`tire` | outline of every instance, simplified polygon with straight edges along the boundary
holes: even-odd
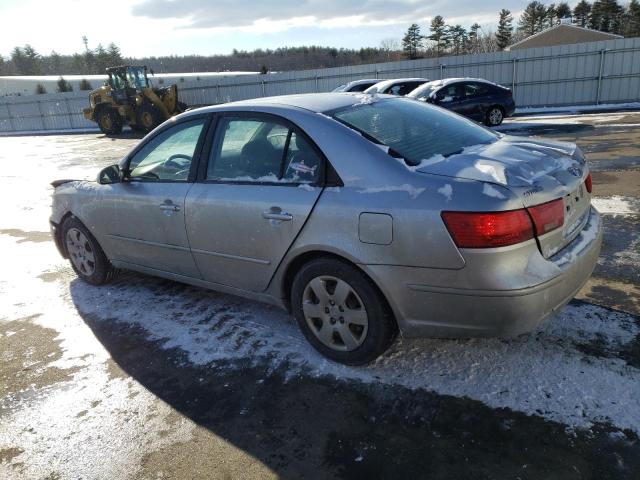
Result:
[[[77,218],[70,216],[63,223],[61,229],[61,240],[72,267],[80,279],[92,285],[101,285],[110,282],[117,272],[115,268],[110,263],[97,241],[89,231]]]
[[[504,109],[498,105],[494,105],[488,110],[485,116],[485,125],[492,127],[493,126],[497,126],[501,124],[504,118]]]
[[[140,131],[147,133],[151,131],[159,125],[161,124],[164,119],[161,111],[153,105],[145,101],[136,111],[136,128]]]
[[[300,328],[311,345],[320,353],[333,361],[349,365],[364,365],[374,360],[389,348],[396,335],[397,328],[392,314],[385,300],[375,285],[358,269],[344,262],[329,258],[320,258],[303,265],[294,278],[291,294],[291,302],[293,313]]]
[[[110,107],[106,107],[99,110],[96,115],[96,120],[101,131],[106,135],[116,135],[122,132],[123,124],[122,119],[116,110]]]

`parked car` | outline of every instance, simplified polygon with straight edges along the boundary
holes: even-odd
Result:
[[[489,126],[496,126],[501,124],[504,118],[512,115],[516,109],[511,90],[483,79],[463,78],[449,78],[426,83],[411,92],[406,96],[435,104],[477,121],[482,122]]]
[[[374,85],[380,81],[379,79],[363,79],[359,80],[356,80],[339,86],[334,89],[333,92],[362,92],[373,85]]]
[[[591,274],[600,250],[603,230],[598,212],[590,206],[591,177],[582,152],[574,144],[499,135],[448,111],[402,97],[328,93],[272,97],[207,107],[180,114],[148,135],[118,164],[103,169],[95,182],[63,180],[54,182],[51,228],[57,247],[81,279],[95,286],[109,281],[118,269],[128,269],[271,303],[292,311],[307,340],[331,360],[355,365],[369,362],[386,350],[399,330],[404,336],[511,336],[530,330],[571,299]]]
[[[429,79],[423,78],[404,78],[400,79],[392,79],[380,81],[363,91],[368,94],[388,94],[401,96],[406,95],[418,87],[426,82],[429,82]]]

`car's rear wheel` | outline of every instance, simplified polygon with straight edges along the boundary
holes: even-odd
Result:
[[[78,276],[83,280],[93,285],[100,285],[106,283],[112,279],[116,271],[109,261],[98,243],[85,226],[75,217],[71,216],[66,219],[62,225],[61,232],[63,244],[66,251],[72,267]]]
[[[487,111],[485,119],[485,124],[488,126],[497,126],[501,124],[504,118],[504,113],[503,109],[499,106],[493,106]]]
[[[291,299],[293,311],[297,321],[306,338],[320,353],[334,361],[350,365],[362,365],[370,362],[383,353],[393,341],[396,333],[396,326],[392,315],[382,295],[372,282],[360,271],[347,263],[329,258],[320,258],[304,265],[297,274],[293,282]]]

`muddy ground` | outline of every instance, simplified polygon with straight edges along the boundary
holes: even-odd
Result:
[[[500,129],[509,134],[538,135],[577,142],[586,153],[594,173],[594,202],[604,214],[605,242],[594,276],[571,303],[532,334],[509,340],[399,340],[380,360],[365,368],[347,368],[325,361],[308,346],[289,316],[272,307],[139,274],[125,273],[109,286],[94,288],[77,280],[67,262],[60,258],[47,232],[52,178],[91,178],[99,168],[115,162],[139,140],[129,134],[112,140],[97,134],[0,138],[0,200],[6,207],[0,219],[0,479],[373,478],[575,479],[640,478],[640,141],[640,112],[565,115],[523,117],[506,122]]]

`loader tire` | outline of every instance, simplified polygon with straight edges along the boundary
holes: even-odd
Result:
[[[123,126],[122,118],[115,109],[108,107],[99,110],[96,115],[96,120],[101,131],[106,135],[116,135],[122,132]]]
[[[147,133],[149,132],[162,123],[164,119],[161,111],[153,105],[149,103],[145,103],[136,111],[136,126],[138,130]]]

